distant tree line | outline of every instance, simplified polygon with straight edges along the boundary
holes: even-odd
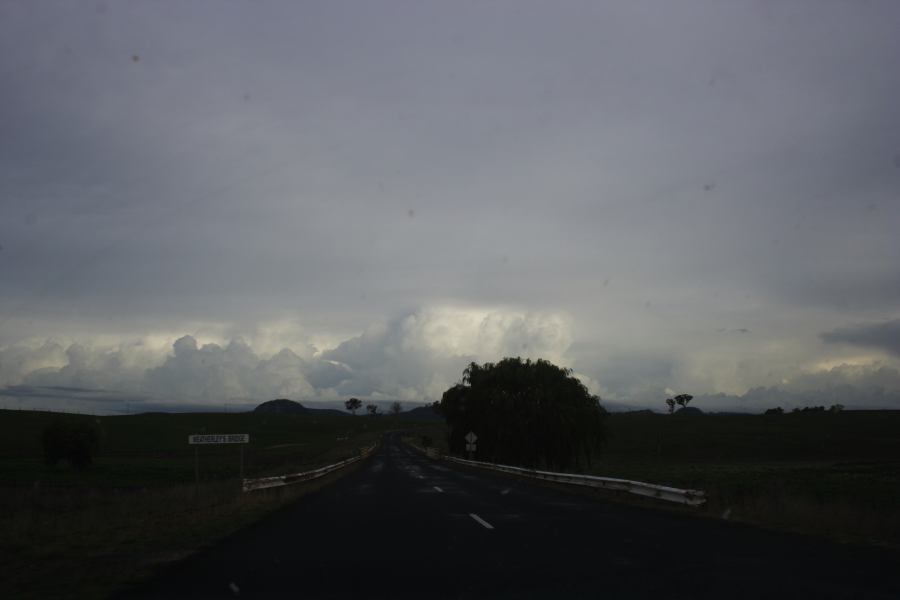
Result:
[[[796,407],[791,411],[792,414],[801,413],[822,413],[826,412],[826,408],[823,406],[806,406],[802,408]],[[784,414],[785,411],[780,407],[774,407],[766,410],[764,414],[767,415],[775,415]],[[827,410],[827,412],[834,413],[838,413],[844,410],[844,405],[840,404],[832,404]]]
[[[356,398],[351,398],[344,402],[345,409],[355,415],[357,410],[362,407],[362,401]],[[398,401],[394,401],[389,408],[390,413],[395,416],[399,415],[402,411],[402,404]],[[379,407],[373,403],[366,404],[366,412],[371,416],[375,416],[379,415]]]

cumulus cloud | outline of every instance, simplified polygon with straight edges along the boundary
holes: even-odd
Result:
[[[67,364],[67,358],[64,348],[59,344],[48,339],[37,347],[31,347],[24,345],[15,345],[0,349],[0,385],[8,386],[23,384],[26,375],[44,369],[58,369]]]
[[[175,341],[172,355],[166,358],[163,364],[147,371],[144,381],[144,389],[152,396],[165,399],[216,402],[227,400],[255,400],[279,397],[306,398],[316,396],[316,389],[308,382],[306,374],[310,368],[308,361],[303,359],[290,349],[284,348],[272,357],[265,359],[260,358],[246,342],[240,338],[231,340],[225,347],[211,342],[200,346],[192,336],[185,336]]]
[[[201,344],[192,334],[176,338],[167,352],[140,340],[108,346],[73,343],[66,347],[50,342],[34,347],[15,346],[0,350],[0,383],[10,390],[22,384],[41,393],[11,392],[6,396],[56,398],[61,388],[130,394],[129,399],[143,397],[146,402],[192,404],[249,403],[280,397],[311,401],[332,401],[353,395],[378,400],[398,399],[409,402],[426,402],[438,399],[445,389],[458,380],[468,362],[494,361],[507,356],[542,357],[564,365],[573,335],[569,318],[557,313],[533,313],[502,308],[486,309],[441,307],[420,309],[398,318],[373,324],[360,334],[346,339],[329,350],[320,351],[307,340],[297,339],[298,352],[289,346],[265,356],[240,336],[223,343],[209,342]],[[263,336],[261,345],[271,344],[270,337]]]
[[[324,354],[324,358],[346,365],[354,376],[337,389],[352,394],[370,393],[381,396],[394,396],[410,401],[437,400],[446,389],[460,378],[463,370],[469,362],[495,361],[506,356],[541,357],[563,364],[572,339],[571,325],[564,315],[548,313],[532,313],[503,309],[430,308],[418,311],[405,317],[371,327],[359,336],[350,339]]]
[[[140,340],[108,346],[73,343],[66,348],[51,341],[34,348],[19,346],[0,349],[0,384],[10,390],[17,388],[20,392],[4,394],[8,396],[56,399],[62,389],[97,392],[104,398],[123,394],[133,401],[137,398],[173,403],[218,403],[229,401],[268,399],[279,396],[307,398],[316,396],[316,390],[307,379],[308,375],[321,385],[328,386],[341,381],[341,367],[311,359],[303,359],[290,348],[284,348],[270,357],[261,357],[242,339],[236,338],[224,345],[213,343],[199,344],[193,336],[186,335],[174,340],[168,353]],[[40,394],[21,394],[22,389],[40,389]],[[301,353],[309,349],[301,345]]]
[[[822,341],[831,344],[845,344],[881,350],[900,358],[900,318],[879,323],[871,324],[863,324],[852,327],[838,329],[821,334]]]
[[[140,340],[112,345],[72,343],[66,346],[56,341],[48,340],[33,345],[17,344],[0,349],[0,386],[22,385],[95,389],[134,389],[148,367],[159,363],[162,359],[162,352]]]
[[[692,404],[706,410],[761,412],[767,409],[780,406],[786,410],[808,406],[828,406],[839,403],[851,408],[866,409],[897,409],[900,405],[900,369],[878,362],[862,365],[841,364],[831,368],[802,373],[777,385],[755,387],[740,395],[718,394],[699,395]],[[661,407],[653,404],[657,410]]]
[[[333,404],[352,395],[378,402],[397,399],[407,403],[432,402],[459,379],[467,363],[495,361],[507,356],[545,358],[573,369],[593,393],[600,395],[610,408],[661,408],[663,400],[674,393],[693,393],[701,409],[758,412],[774,406],[793,407],[839,403],[858,408],[900,408],[900,373],[895,362],[863,357],[802,365],[803,349],[773,341],[759,353],[751,345],[744,351],[735,346],[698,345],[671,351],[659,347],[629,352],[577,343],[572,319],[561,312],[534,312],[506,307],[488,308],[427,306],[393,319],[376,322],[357,335],[346,337],[331,348],[320,349],[297,329],[257,336],[252,343],[239,336],[202,343],[193,335],[183,335],[160,346],[158,336],[104,344],[102,339],[64,344],[53,340],[0,347],[0,396],[20,406],[83,408],[148,410],[153,407],[194,409],[228,404],[246,406],[277,397]],[[826,342],[865,341],[867,346],[881,347],[890,342],[895,321],[883,325],[836,331]],[[271,351],[277,338],[290,339],[292,345]]]

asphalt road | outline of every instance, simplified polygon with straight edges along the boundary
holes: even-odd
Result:
[[[428,460],[390,435],[362,468],[202,553],[174,566],[127,598],[509,598],[900,598],[900,561],[896,552],[832,544],[799,536],[768,532],[726,522],[600,501],[478,471],[462,470]]]

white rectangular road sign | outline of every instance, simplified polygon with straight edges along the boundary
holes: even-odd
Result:
[[[189,444],[193,445],[198,444],[244,444],[249,443],[249,434],[196,434],[189,436]]]
[[[466,445],[466,451],[469,452],[475,452],[476,450],[476,444],[471,444],[471,443]]]

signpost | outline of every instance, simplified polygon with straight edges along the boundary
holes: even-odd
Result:
[[[231,444],[235,443],[244,444],[249,443],[249,434],[195,434],[189,436],[189,444],[193,445],[202,444]]]
[[[478,438],[474,432],[470,431],[465,437],[466,442],[466,449],[468,453],[469,460],[471,460],[474,452],[475,452],[477,447],[476,442]]]
[[[199,455],[197,446],[207,444],[249,444],[249,434],[193,434],[188,437],[188,444],[195,446],[195,480],[198,487],[200,479],[199,472]],[[243,482],[244,476],[244,456],[243,445],[240,445],[240,478]]]

